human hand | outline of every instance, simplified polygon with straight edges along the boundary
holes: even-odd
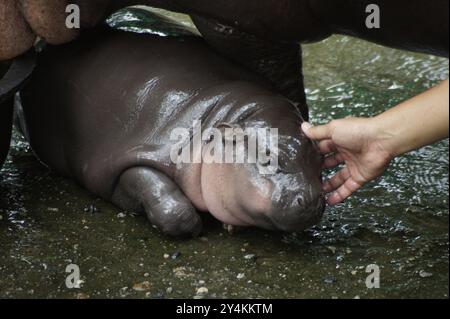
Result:
[[[384,147],[383,141],[389,137],[382,136],[375,125],[373,124],[371,119],[359,118],[346,118],[332,121],[328,124],[314,127],[308,123],[303,123],[302,128],[306,135],[310,138],[319,142],[319,148],[322,154],[325,155],[324,168],[333,168],[343,164],[344,166],[338,173],[323,184],[324,191],[331,194],[327,200],[330,205],[335,205],[342,202],[368,182],[373,180],[380,176],[386,169],[394,156]]]

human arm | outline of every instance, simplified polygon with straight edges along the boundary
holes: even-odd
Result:
[[[431,144],[449,137],[449,82],[446,80],[433,88],[373,118],[348,118],[332,121],[325,125],[313,127],[308,123],[303,124],[302,129],[311,139],[319,141],[320,151],[326,156],[325,163],[325,168],[332,168],[345,163],[343,168],[334,176],[324,183],[324,191],[331,194],[328,199],[328,203],[332,205],[338,204],[350,196],[368,182],[382,175],[393,158],[424,146]]]

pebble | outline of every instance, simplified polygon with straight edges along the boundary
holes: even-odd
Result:
[[[84,212],[91,213],[91,214],[98,213],[99,211],[99,210],[95,205],[92,204],[88,205],[88,206],[84,208]]]
[[[334,255],[336,252],[336,247],[332,246],[327,246],[327,247]]]
[[[422,278],[428,278],[433,276],[433,274],[429,272],[427,272],[423,270],[422,269],[419,273],[419,276]]]
[[[145,291],[149,291],[151,289],[151,285],[149,281],[145,281],[141,283],[137,283],[133,285],[133,290],[141,292]]]
[[[245,274],[244,273],[240,273],[237,275],[237,279],[241,279],[245,278]]]
[[[117,218],[125,218],[126,216],[126,214],[122,212],[122,213],[117,214]]]
[[[77,293],[75,298],[78,299],[89,299],[89,295],[84,293]]]
[[[328,284],[332,284],[336,282],[338,280],[335,277],[331,276],[326,276],[324,280],[324,282]]]
[[[165,253],[163,256],[164,259],[167,259],[171,256],[169,254]]]
[[[171,257],[172,260],[176,260],[177,258],[181,256],[181,252],[176,252],[172,254]]]
[[[173,292],[173,288],[172,287],[168,287],[166,290],[167,295],[168,294],[171,294]]]
[[[207,295],[209,291],[208,288],[204,287],[201,287],[197,289],[196,295],[199,296],[203,296]]]
[[[186,268],[184,267],[178,267],[173,269],[173,274],[174,272],[175,277],[180,278],[186,277],[187,276],[186,272]]]
[[[253,261],[256,260],[256,255],[254,254],[248,254],[244,256],[244,259]]]

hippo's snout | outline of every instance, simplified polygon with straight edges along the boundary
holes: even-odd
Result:
[[[273,207],[272,216],[272,221],[276,228],[283,231],[291,232],[304,230],[318,223],[322,217],[326,207],[324,194],[320,192],[313,195],[309,194],[305,195],[299,195],[294,201],[290,207]]]
[[[272,205],[269,216],[275,229],[283,231],[302,231],[318,223],[321,219],[325,210],[325,196],[322,190],[322,178],[307,176],[303,174],[295,174],[285,181],[284,179],[280,179],[272,195]]]

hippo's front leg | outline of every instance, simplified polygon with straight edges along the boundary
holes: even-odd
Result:
[[[128,170],[123,173],[115,190],[112,199],[113,203],[124,209],[138,211],[145,211],[149,221],[160,229],[166,234],[173,236],[185,236],[187,235],[198,236],[202,229],[202,222],[196,210],[190,201],[173,181],[164,174],[153,169],[144,167],[137,167]]]

